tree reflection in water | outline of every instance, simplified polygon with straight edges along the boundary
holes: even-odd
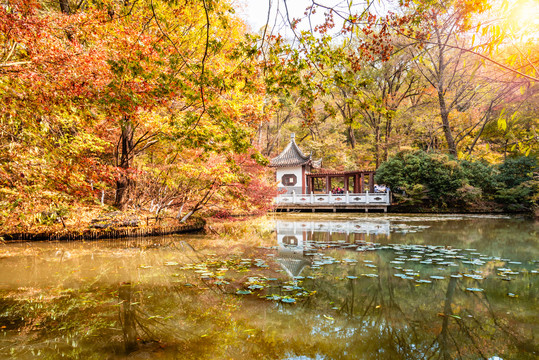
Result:
[[[33,359],[79,358],[84,359],[159,357],[166,359],[292,358],[297,357],[335,359],[487,359],[497,356],[504,359],[535,359],[538,353],[537,292],[538,281],[537,264],[530,258],[520,258],[521,264],[513,264],[482,251],[414,246],[392,234],[391,241],[402,245],[389,245],[389,234],[369,234],[317,233],[303,240],[303,230],[299,239],[288,238],[288,243],[276,248],[274,238],[243,238],[238,241],[218,241],[210,237],[136,240],[119,244],[87,243],[4,245],[0,265],[0,358]],[[420,244],[433,242],[417,232],[407,239]],[[527,246],[531,240],[524,235],[522,242]],[[374,245],[368,241],[378,241],[383,245]],[[283,303],[283,297],[294,302]]]

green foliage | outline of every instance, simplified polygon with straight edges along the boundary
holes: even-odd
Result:
[[[496,195],[496,201],[503,205],[506,210],[520,212],[533,210],[539,206],[539,181],[531,180],[522,183],[514,187],[508,188],[501,188]]]
[[[509,158],[498,167],[499,172],[496,177],[499,184],[495,197],[496,201],[503,205],[506,210],[513,211],[529,211],[535,209],[539,204],[539,181],[534,179],[534,174],[538,169],[538,163],[536,158],[522,156],[518,157]]]
[[[456,196],[456,190],[462,186],[464,178],[462,170],[458,165],[458,161],[446,155],[437,153],[429,153],[420,151],[409,153],[400,153],[381,165],[377,171],[376,182],[388,185],[395,191],[400,189],[406,191],[414,188],[415,185],[419,184],[423,185],[430,201],[436,204],[441,204]]]
[[[405,189],[403,193],[395,193],[394,195],[396,202],[405,206],[417,206],[423,204],[427,199],[428,201],[427,191],[425,186],[421,184],[416,184],[411,187]]]
[[[470,204],[478,202],[481,198],[483,194],[481,188],[472,186],[468,184],[464,184],[461,188],[457,189],[457,196],[466,206],[466,204]]]
[[[473,206],[485,201],[495,200],[505,211],[533,211],[539,205],[539,181],[534,179],[534,173],[537,169],[537,160],[529,157],[509,158],[503,163],[498,166],[489,164],[483,161],[456,160],[446,155],[419,151],[413,152],[402,152],[383,163],[377,171],[376,182],[388,185],[394,191],[397,202],[404,206],[413,206],[422,205],[426,207],[433,205],[442,210],[445,206],[462,207]]]
[[[530,157],[520,156],[522,157],[507,158],[499,167],[499,173],[496,177],[496,180],[508,188],[516,187],[524,182],[529,181],[533,179],[533,172],[539,170],[537,159]]]
[[[496,178],[496,168],[484,161],[474,161],[464,160],[460,161],[460,165],[464,174],[464,176],[467,180],[468,184],[472,185],[477,188],[481,189],[484,194],[491,194],[495,193],[497,185]]]
[[[70,211],[69,207],[64,204],[56,205],[58,204],[52,204],[47,211],[43,211],[38,213],[34,215],[35,222],[41,225],[53,225],[54,223],[61,222],[63,223],[63,219],[68,215]]]

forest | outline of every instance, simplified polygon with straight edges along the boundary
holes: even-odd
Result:
[[[293,132],[301,149],[323,159],[323,167],[336,170],[377,169],[376,182],[390,185],[401,210],[420,208],[426,211],[537,212],[539,207],[539,3],[535,0],[456,0],[310,1],[302,17],[292,17],[287,0],[271,0],[265,27],[253,30],[239,13],[244,3],[238,0],[1,0],[0,5],[0,229],[21,231],[46,226],[61,228],[84,225],[103,212],[117,210],[173,218],[182,223],[194,217],[218,217],[263,213],[270,210],[277,190],[269,159],[281,153]]]

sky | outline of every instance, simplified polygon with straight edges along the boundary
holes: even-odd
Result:
[[[260,28],[266,24],[268,8],[268,3],[272,2],[271,25],[275,20],[275,16],[277,9],[283,14],[285,13],[284,3],[283,0],[236,0],[238,4],[245,3],[245,10],[238,10],[238,14],[246,20],[254,32],[257,32]],[[312,4],[312,0],[288,0],[287,3],[288,11],[291,18],[302,18],[307,7]],[[324,5],[332,6],[336,6],[341,9],[347,9],[346,0],[318,0],[317,2]],[[318,23],[322,23],[324,18],[322,9],[319,9],[316,15],[314,15],[312,19]],[[361,3],[361,1],[356,1],[357,3]],[[278,18],[277,21],[282,20]]]
[[[244,10],[238,9],[238,14],[245,19],[250,26],[253,32],[257,32],[266,22],[268,7],[268,2],[272,3],[271,25],[275,19],[275,15],[277,8],[284,14],[284,0],[233,0],[238,4],[243,4]],[[508,0],[509,6],[513,9],[511,16],[524,27],[528,24],[535,26],[539,26],[539,0]],[[287,0],[288,10],[291,18],[302,18],[306,7],[312,4],[312,0]],[[348,1],[352,1],[360,6],[366,2],[365,0],[318,0],[316,2],[324,5],[340,7],[341,10],[346,10]],[[394,8],[398,7],[397,0],[386,0],[373,2],[378,11],[384,13],[383,7]],[[320,23],[323,21],[323,9],[320,9],[313,20]],[[277,32],[287,32],[284,27],[280,29],[276,28]]]
[[[282,1],[272,0],[237,0],[240,3],[244,2],[246,4],[246,8],[242,13],[240,10],[240,15],[247,20],[253,31],[257,31],[266,24],[268,4],[271,1],[272,5],[272,14],[275,14],[276,6],[283,7]],[[311,0],[289,0],[287,3],[289,11],[295,17],[301,17],[303,14],[305,9],[311,2]]]

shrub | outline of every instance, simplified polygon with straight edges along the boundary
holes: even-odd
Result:
[[[472,161],[464,160],[460,162],[465,179],[467,179],[467,183],[472,186],[480,188],[485,195],[489,194],[493,196],[496,192],[498,185],[496,177],[497,175],[497,171],[495,167],[484,161]]]
[[[506,210],[511,211],[533,211],[539,204],[539,181],[531,180],[532,181],[523,182],[515,187],[507,188],[501,188],[496,196],[496,201],[503,205]]]
[[[481,189],[482,188],[471,186],[473,185],[465,184],[457,190],[457,198],[465,205],[473,204],[478,202],[481,200],[483,193]]]
[[[424,186],[429,200],[437,204],[443,204],[449,199],[456,199],[456,191],[463,185],[463,173],[457,161],[444,154],[436,153],[427,153],[423,151],[417,151],[410,153],[400,153],[386,161],[378,168],[376,176],[376,182],[388,185],[394,190],[398,190],[413,189],[415,185],[420,184]]]
[[[533,179],[533,172],[538,170],[537,159],[530,157],[520,156],[522,157],[508,158],[499,166],[499,173],[496,178],[497,181],[503,184],[507,188],[512,188],[518,186],[524,182],[529,181]]]
[[[538,171],[537,159],[528,157],[509,158],[499,166],[494,166],[482,161],[457,160],[446,155],[438,153],[428,153],[423,151],[407,152],[402,152],[384,162],[377,171],[376,182],[388,185],[394,191],[396,200],[404,206],[435,205],[440,209],[448,205],[466,206],[480,203],[484,200],[496,200],[506,211],[533,211],[539,207],[539,179],[534,179],[534,172]]]

